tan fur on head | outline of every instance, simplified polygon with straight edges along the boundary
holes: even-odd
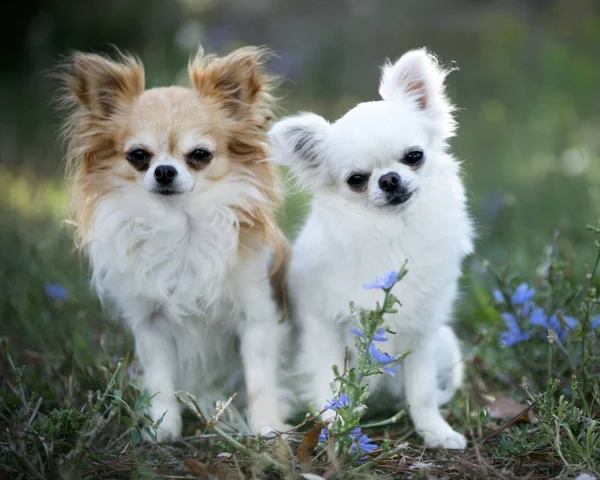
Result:
[[[213,184],[236,172],[248,172],[261,195],[249,198],[244,207],[236,210],[239,225],[240,253],[269,245],[276,252],[272,274],[280,275],[284,266],[287,244],[276,223],[275,210],[282,201],[277,168],[267,161],[267,132],[272,118],[273,80],[262,68],[268,52],[260,48],[244,47],[222,58],[204,55],[202,48],[189,65],[189,74],[193,88],[173,87],[144,90],[144,68],[140,61],[130,56],[119,54],[116,60],[93,54],[75,53],[68,63],[63,79],[66,86],[65,104],[72,108],[65,129],[68,145],[67,160],[73,177],[72,194],[72,212],[77,228],[78,243],[83,249],[89,244],[95,208],[103,197],[124,188],[140,188],[142,171],[133,167],[126,158],[132,139],[152,137],[159,139],[168,132],[169,154],[185,160],[187,152],[180,146],[182,136],[191,135],[208,137],[214,148],[214,160],[207,166],[193,171],[191,175],[202,175],[202,182]]]
[[[201,46],[188,68],[191,81],[194,86],[201,94],[214,99],[228,114],[235,122],[236,136],[231,138],[228,146],[231,156],[243,164],[252,165],[253,172],[263,187],[263,192],[274,205],[280,205],[282,201],[278,171],[271,163],[265,161],[267,154],[266,134],[272,121],[273,95],[274,79],[262,70],[269,53],[266,49],[248,46],[236,50],[225,57],[221,58],[205,54]],[[256,209],[251,220],[242,222],[241,239],[243,245],[251,247],[254,242],[253,238],[258,232],[262,239],[275,248],[275,258],[272,273],[276,276],[286,260],[287,241],[277,226],[273,210]]]

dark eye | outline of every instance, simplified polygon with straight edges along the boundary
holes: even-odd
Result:
[[[414,167],[418,166],[423,163],[424,159],[424,151],[418,148],[415,148],[406,153],[402,161],[404,163],[409,166]]]
[[[213,153],[206,149],[202,148],[199,148],[194,150],[188,154],[188,159],[193,162],[202,162],[206,163],[213,159]]]
[[[127,153],[126,157],[129,162],[138,170],[142,170],[147,168],[151,160],[152,154],[145,150],[140,148],[135,148]]]
[[[347,177],[346,182],[353,190],[363,190],[365,187],[369,179],[369,176],[364,174],[358,174],[354,173]]]

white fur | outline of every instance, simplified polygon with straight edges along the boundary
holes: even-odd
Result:
[[[425,51],[412,51],[384,69],[380,90],[384,100],[360,104],[332,125],[312,113],[281,120],[271,131],[275,159],[289,166],[299,183],[313,191],[312,209],[294,247],[289,282],[295,320],[301,329],[301,349],[298,365],[308,379],[302,388],[306,398],[321,410],[331,396],[332,364],[343,365],[345,347],[353,348],[354,338],[350,331],[354,321],[349,314],[349,304],[352,300],[358,308],[372,309],[383,297],[382,291],[362,289],[362,285],[400,267],[407,258],[409,273],[393,290],[402,303],[397,314],[387,317],[387,323],[396,334],[381,347],[390,354],[398,354],[412,348],[396,377],[383,376],[373,377],[374,401],[383,401],[384,390],[406,398],[413,423],[428,445],[449,448],[465,448],[466,438],[453,430],[441,416],[438,407],[451,399],[463,379],[458,342],[449,325],[463,258],[472,251],[473,228],[467,212],[465,193],[459,173],[459,164],[447,151],[446,142],[454,129],[451,106],[444,94],[443,82],[445,74]],[[396,172],[413,196],[400,206],[386,206],[384,194],[378,186],[378,179],[388,172]],[[416,145],[425,151],[425,163],[418,169],[412,169],[400,162],[406,150]],[[346,180],[352,172],[367,172],[371,175],[366,193],[358,193],[347,187]]]
[[[101,297],[114,300],[135,337],[136,349],[144,371],[143,384],[150,394],[158,394],[152,401],[151,416],[156,420],[166,413],[159,431],[160,441],[181,435],[181,411],[174,392],[189,391],[195,394],[207,414],[211,414],[216,399],[226,400],[234,392],[244,393],[244,376],[250,403],[251,429],[255,434],[265,427],[281,429],[286,415],[281,404],[282,394],[277,384],[279,350],[286,327],[279,323],[281,315],[273,299],[268,277],[271,252],[266,250],[242,257],[238,253],[239,226],[233,208],[246,208],[249,198],[257,198],[256,180],[250,175],[240,174],[217,182],[197,181],[191,191],[167,197],[149,192],[137,185],[118,189],[101,200],[95,210],[90,247],[94,283]],[[186,167],[178,164],[180,176]]]

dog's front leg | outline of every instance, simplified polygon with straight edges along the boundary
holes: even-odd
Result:
[[[178,363],[176,348],[173,336],[169,329],[168,322],[159,315],[155,315],[150,318],[138,324],[134,330],[134,334],[137,354],[143,369],[143,385],[150,395],[154,395],[151,401],[150,415],[154,421],[163,419],[158,429],[157,438],[160,442],[179,437],[182,429],[181,409],[174,395],[178,370]]]
[[[440,413],[437,405],[436,354],[435,356],[436,335],[431,333],[427,336],[421,335],[412,342],[413,350],[403,361],[406,398],[409,407],[410,415],[416,430],[424,439],[426,445],[433,447],[443,447],[449,449],[465,449],[467,442],[465,437],[453,430],[443,418]]]
[[[251,426],[253,433],[260,433],[263,429],[283,431],[288,428],[285,423],[287,408],[285,397],[281,384],[281,376],[279,370],[282,360],[282,346],[286,343],[287,325],[279,322],[281,315],[275,303],[271,298],[267,281],[263,288],[248,288],[244,294],[245,302],[245,318],[240,330],[241,353],[247,389],[248,403],[251,419]]]

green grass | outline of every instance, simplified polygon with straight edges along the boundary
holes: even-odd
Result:
[[[375,98],[377,73],[357,75],[356,65],[398,53],[404,48],[427,44],[445,60],[456,58],[460,70],[448,76],[449,94],[458,107],[459,131],[451,146],[463,163],[470,207],[477,222],[477,253],[465,263],[460,299],[455,311],[456,327],[464,347],[467,378],[465,388],[446,411],[450,424],[471,439],[470,449],[462,453],[423,451],[406,417],[390,427],[369,432],[385,448],[403,448],[377,466],[376,476],[414,476],[419,478],[568,477],[583,472],[600,474],[598,338],[579,331],[551,347],[542,334],[506,349],[498,344],[505,325],[490,293],[494,287],[512,288],[523,280],[536,287],[538,304],[583,319],[586,292],[593,297],[586,276],[594,261],[593,235],[583,227],[600,219],[600,178],[598,98],[600,20],[563,2],[533,24],[509,10],[478,13],[473,32],[426,28],[417,20],[413,30],[398,29],[370,44],[362,35],[355,56],[347,56],[353,38],[333,42],[320,58],[310,59],[294,84],[286,83],[281,92],[286,111],[313,110],[334,120],[359,101]],[[297,455],[298,442],[242,442],[244,453],[213,432],[191,409],[186,412],[186,441],[164,446],[140,442],[144,427],[152,429],[145,418],[149,395],[138,387],[131,335],[103,309],[90,288],[87,261],[74,250],[71,228],[66,221],[68,200],[55,141],[49,137],[57,118],[41,106],[54,94],[50,83],[15,80],[6,86],[2,124],[11,126],[4,135],[0,175],[0,349],[0,478],[179,478],[226,473],[234,477],[282,476],[272,464],[299,472],[304,470],[345,478],[375,475],[334,461],[319,446],[313,453],[310,466],[302,467],[306,458]],[[288,194],[279,222],[289,239],[294,238],[308,207],[306,194]],[[491,417],[489,396],[530,404],[537,423],[510,421],[516,411],[505,408],[508,418]],[[150,84],[169,83],[188,53],[163,51],[170,63],[155,60],[148,68]],[[66,301],[54,301],[44,292],[47,284],[60,284],[69,292]],[[265,455],[276,462],[265,465]]]
[[[0,388],[0,472],[6,471],[10,478],[154,478],[191,476],[190,470],[237,475],[238,470],[252,477],[265,470],[273,477],[282,475],[252,453],[239,453],[191,412],[186,413],[186,441],[170,445],[141,443],[142,428],[151,428],[145,418],[149,397],[138,386],[131,338],[121,325],[104,312],[89,285],[87,263],[74,249],[69,225],[64,222],[68,200],[62,182],[3,171],[0,180],[6,188],[0,203],[1,242],[0,247],[0,292],[2,384]],[[413,466],[431,465],[418,472],[432,478],[487,478],[498,473],[510,478],[533,472],[546,477],[586,471],[600,473],[600,438],[597,376],[589,374],[599,363],[588,355],[583,363],[579,354],[581,342],[589,342],[589,351],[598,352],[598,338],[570,337],[561,350],[554,348],[552,380],[548,373],[548,342],[540,339],[502,349],[497,342],[504,325],[488,293],[495,280],[480,256],[468,261],[457,317],[458,327],[465,344],[468,379],[465,389],[447,411],[450,423],[471,438],[473,446],[465,453],[423,452],[408,420],[371,432],[371,436],[392,448],[410,442],[391,458],[379,463],[377,476],[414,472]],[[545,260],[542,252],[532,255],[516,241],[503,249],[516,251],[513,269],[496,274],[503,289],[518,282],[517,275],[538,287],[539,304],[558,306],[582,319],[579,307],[586,293],[573,285],[587,283],[584,265],[593,262],[593,235],[580,227],[574,239],[561,237],[555,242],[546,234],[548,262],[544,271],[534,268]],[[505,428],[506,419],[493,418],[487,413],[482,394],[507,395],[525,404],[533,402],[538,424],[518,423]],[[268,441],[248,444],[249,451],[264,453],[289,469],[302,463],[294,454],[298,444],[294,439],[288,443]],[[305,195],[289,197],[282,214],[282,226],[291,238],[306,209]],[[322,452],[313,457],[311,471],[335,473],[337,467]],[[51,300],[44,291],[48,282],[63,285],[69,293],[65,301]],[[345,478],[375,474],[343,467]],[[504,225],[525,229],[514,218],[504,219]],[[527,378],[527,388],[522,388],[522,377]],[[586,377],[579,371],[584,365]]]

